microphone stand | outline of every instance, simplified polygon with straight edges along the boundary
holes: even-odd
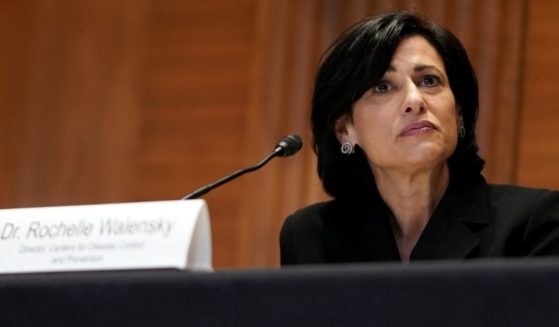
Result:
[[[266,164],[273,158],[279,155],[284,149],[278,146],[273,152],[268,155],[256,165],[241,169],[214,182],[202,187],[183,197],[182,200],[195,199],[209,192],[215,188],[234,179],[247,173],[258,169],[262,167]]]

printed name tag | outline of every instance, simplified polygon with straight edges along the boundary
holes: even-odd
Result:
[[[170,268],[198,270],[211,270],[211,235],[208,209],[204,200],[178,200],[166,201],[70,206],[14,209],[0,209],[0,273],[46,272],[53,271],[101,270]]]

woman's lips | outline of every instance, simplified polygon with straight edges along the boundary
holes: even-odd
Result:
[[[432,123],[429,121],[423,120],[425,121],[422,121],[414,122],[406,126],[399,136],[409,136],[427,133],[437,130],[436,126]]]

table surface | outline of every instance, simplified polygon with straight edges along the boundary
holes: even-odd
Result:
[[[559,326],[559,260],[554,258],[538,259],[426,262],[406,266],[399,264],[366,264],[296,267],[285,269],[224,270],[212,272],[191,272],[170,270],[80,272],[0,275],[0,326],[412,326]]]

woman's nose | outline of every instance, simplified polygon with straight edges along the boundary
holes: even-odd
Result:
[[[417,114],[426,111],[426,106],[423,95],[420,89],[415,84],[410,82],[406,89],[404,107],[403,113],[412,113]]]

